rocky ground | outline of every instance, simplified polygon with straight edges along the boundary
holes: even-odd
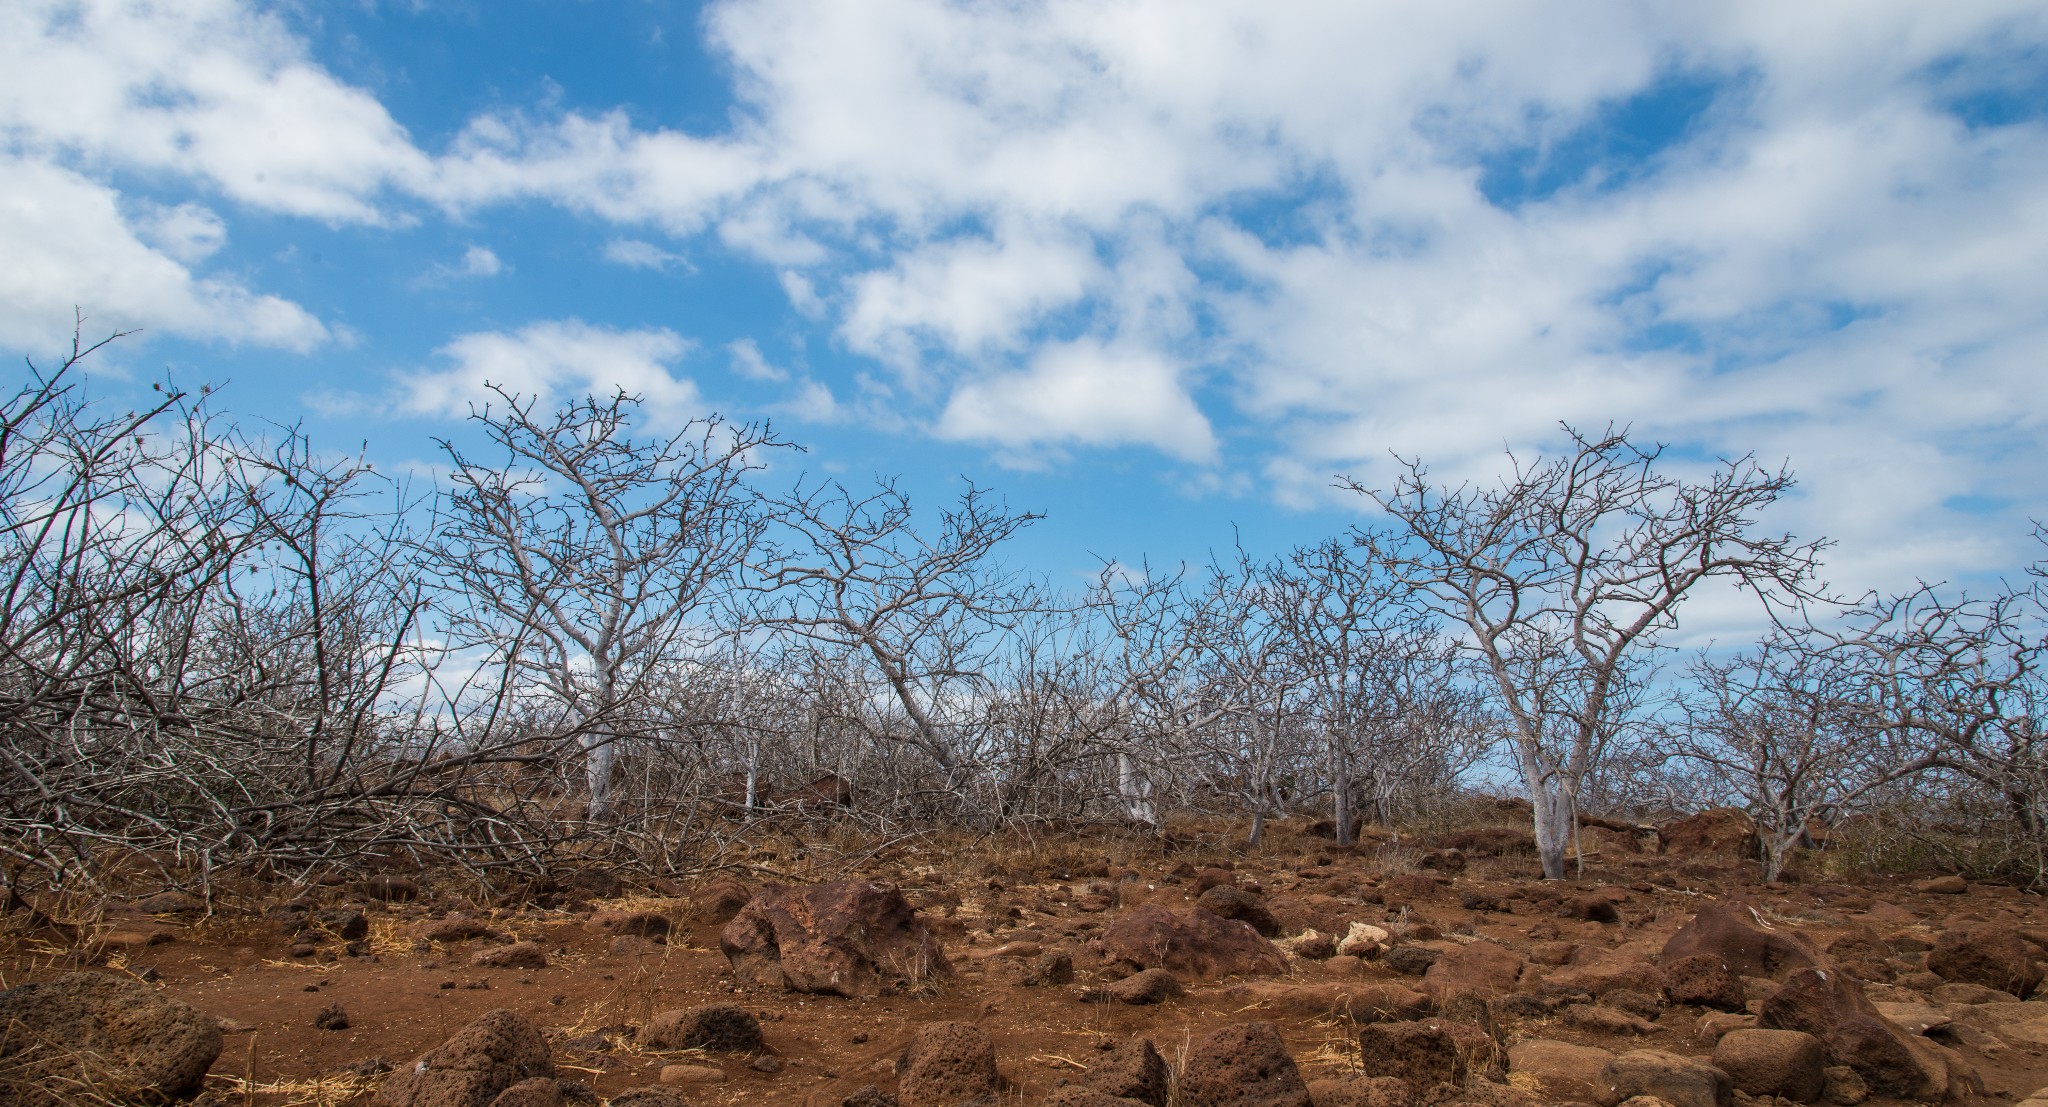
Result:
[[[1579,881],[1539,882],[1524,831],[1504,826],[1346,849],[1284,826],[1258,851],[1235,849],[1222,836],[1168,850],[1155,838],[1082,836],[1029,848],[933,842],[786,885],[740,867],[689,885],[634,886],[591,870],[493,902],[428,873],[288,888],[215,913],[173,891],[107,905],[93,926],[69,931],[14,914],[1,1003],[0,1102],[102,1102],[148,1088],[225,1104],[373,1103],[399,1107],[671,1107],[675,1104],[947,1105],[976,1102],[1077,1107],[1597,1103],[1697,1107],[1750,1103],[2015,1102],[2048,1084],[2048,1000],[2033,999],[2048,946],[2048,901],[2020,889],[1923,876],[1755,885],[1724,820],[1639,840],[1607,832]]]

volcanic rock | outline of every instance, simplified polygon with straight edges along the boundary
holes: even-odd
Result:
[[[893,885],[863,881],[843,881],[796,889],[770,885],[754,898],[723,929],[720,945],[737,975],[767,986],[802,992],[855,996],[880,994],[900,981],[910,984],[953,971],[937,940],[918,918],[915,910]]]
[[[217,1021],[178,1001],[163,996],[139,980],[82,971],[0,992],[0,1093],[13,1093],[24,1107],[59,1104],[58,1093],[33,1085],[40,1062],[53,1052],[82,1051],[97,1055],[109,1069],[108,1092],[181,1098],[194,1093],[224,1046]],[[18,1089],[11,1086],[16,1079],[25,1081]]]
[[[1767,1029],[1737,1029],[1722,1036],[1711,1055],[1713,1064],[1728,1074],[1735,1089],[1754,1096],[1780,1096],[1804,1103],[1818,1098],[1825,1087],[1825,1054],[1820,1040],[1805,1032]]]
[[[1716,903],[1706,905],[1667,941],[1658,960],[1666,965],[1686,956],[1705,955],[1715,957],[1734,975],[1783,979],[1793,971],[1821,966],[1825,960],[1806,941],[1790,933],[1768,926],[1753,909]]]
[[[1601,1081],[1605,1086],[1600,1101],[1610,1107],[1637,1096],[1652,1096],[1676,1107],[1724,1107],[1730,1101],[1731,1085],[1728,1075],[1709,1064],[1662,1051],[1636,1050],[1620,1054],[1610,1060],[1601,1073]]]
[[[1947,981],[1976,984],[2010,993],[2025,1000],[2041,985],[2043,973],[2034,960],[2034,947],[2022,939],[2011,927],[1993,924],[1980,924],[1949,929],[1942,932],[1927,956],[1927,968]]]
[[[1201,907],[1178,913],[1155,904],[1142,904],[1111,922],[1101,937],[1105,958],[1145,968],[1163,968],[1190,979],[1209,980],[1228,975],[1278,975],[1286,972],[1286,962],[1281,952],[1246,923],[1225,919]]]
[[[1178,1083],[1178,1102],[1185,1107],[1312,1107],[1306,1084],[1277,1029],[1271,1024],[1257,1021],[1223,1026],[1193,1044]]]
[[[379,1088],[375,1101],[378,1107],[488,1107],[499,1094],[521,1081],[555,1075],[550,1049],[540,1031],[524,1017],[507,1009],[489,1012],[410,1065],[402,1066]]]
[[[664,1011],[654,1016],[637,1038],[640,1043],[653,1048],[678,1050],[695,1049],[711,1052],[740,1053],[758,1053],[765,1045],[759,1019],[751,1013],[733,1005],[714,1005],[682,1010]]]
[[[939,1022],[919,1028],[902,1058],[899,1095],[904,1107],[955,1107],[984,1100],[992,1103],[1000,1087],[993,1046],[981,1029],[965,1022]]]

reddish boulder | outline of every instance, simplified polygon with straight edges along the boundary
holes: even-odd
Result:
[[[753,1014],[733,1005],[713,1005],[683,1010],[664,1011],[656,1015],[638,1036],[637,1043],[654,1048],[678,1050],[699,1049],[707,1052],[752,1053],[761,1051],[765,1045],[759,1019]]]
[[[1599,891],[1570,897],[1557,909],[1560,916],[1603,924],[1619,924],[1622,920],[1616,896]]]
[[[2011,927],[1993,923],[1952,928],[1942,932],[1927,956],[1927,968],[1947,981],[1975,984],[2012,994],[2023,1000],[2032,995],[2042,982],[2043,973],[2034,960],[2034,948]]]
[[[1468,994],[1489,998],[1513,991],[1526,963],[1522,958],[1498,943],[1478,941],[1443,951],[1429,966],[1422,979],[1423,990],[1441,1005],[1455,995]]]
[[[224,1046],[217,1021],[133,978],[81,972],[0,992],[0,1100],[35,1107],[66,1102],[37,1075],[68,1050],[98,1054],[107,1068],[107,1090],[117,1095],[124,1091],[142,1098],[181,1098],[198,1091],[205,1074]]]
[[[1193,1044],[1178,1083],[1177,1102],[1184,1107],[1313,1107],[1306,1084],[1277,1029],[1268,1022],[1250,1022],[1221,1027]]]
[[[525,1080],[555,1076],[549,1046],[539,1030],[523,1016],[505,1009],[486,1013],[436,1049],[394,1072],[377,1092],[377,1107],[487,1107],[500,1093]]]
[[[1730,1078],[1714,1066],[1682,1056],[1656,1050],[1635,1050],[1622,1053],[1610,1060],[1600,1075],[1604,1088],[1600,1102],[1611,1107],[1637,1097],[1653,1097],[1675,1107],[1724,1107],[1732,1099]]]
[[[1735,808],[1713,808],[1688,817],[1667,822],[1658,827],[1659,852],[1696,860],[1741,861],[1758,857],[1759,841],[1754,822],[1745,812]]]
[[[1130,1038],[1118,1043],[1099,1057],[1083,1078],[1087,1087],[1105,1095],[1158,1107],[1166,1107],[1171,1081],[1168,1066],[1150,1041],[1142,1038]]]
[[[1201,894],[1196,905],[1223,918],[1242,922],[1250,926],[1262,936],[1268,938],[1278,937],[1283,929],[1274,915],[1257,896],[1231,885],[1218,885]]]
[[[1548,1101],[1595,1101],[1605,1089],[1598,1083],[1600,1075],[1614,1055],[1609,1050],[1551,1040],[1535,1039],[1518,1043],[1509,1050],[1509,1070],[1533,1082]]]
[[[848,997],[879,994],[899,980],[917,983],[933,975],[949,974],[952,969],[938,941],[917,918],[915,910],[893,885],[862,881],[843,881],[796,889],[769,885],[730,921],[721,933],[721,947],[738,976],[771,987],[818,994],[835,994]]]
[[[535,1077],[514,1084],[491,1100],[489,1107],[564,1107],[565,1099],[560,1082],[555,1079],[546,1077]]]
[[[1840,969],[1868,982],[1888,983],[1896,979],[1897,971],[1889,962],[1893,951],[1882,938],[1866,928],[1846,933],[1838,937],[1825,948],[1828,958]]]
[[[1440,1083],[1463,1085],[1467,1074],[1466,1055],[1449,1029],[1434,1022],[1392,1022],[1367,1025],[1360,1030],[1361,1069],[1368,1075],[1401,1079],[1417,1092],[1427,1091]]]
[[[722,925],[730,921],[753,899],[754,891],[735,879],[721,878],[702,887],[691,899],[692,914],[699,923],[710,925]]]
[[[1764,1001],[1758,1017],[1757,1028],[1804,1031],[1820,1040],[1830,1063],[1852,1066],[1878,1093],[1927,1100],[1940,1099],[1949,1086],[1947,1062],[1932,1046],[1883,1017],[1862,992],[1860,984],[1853,978],[1835,971],[1803,969],[1791,974],[1780,988]]]
[[[1286,962],[1279,950],[1246,923],[1224,919],[1200,907],[1177,913],[1156,904],[1142,904],[1111,922],[1101,936],[1104,957],[1144,968],[1162,968],[1192,979],[1207,980],[1229,975],[1279,975],[1286,972]]]
[[[1729,1012],[1743,1011],[1746,1006],[1746,994],[1741,981],[1720,958],[1709,954],[1695,954],[1670,960],[1663,966],[1665,996],[1674,1004],[1693,1005]]]
[[[1759,913],[1744,905],[1707,904],[1666,942],[1659,959],[1667,965],[1681,958],[1704,954],[1716,958],[1735,975],[1784,979],[1790,972],[1822,966],[1826,960],[1802,938],[1764,923]]]
[[[1818,1038],[1801,1031],[1762,1029],[1736,1029],[1724,1034],[1716,1044],[1711,1059],[1714,1065],[1728,1074],[1735,1089],[1752,1096],[1779,1096],[1807,1104],[1818,1098],[1825,1087],[1825,1051]]]
[[[1651,994],[1660,993],[1668,982],[1668,974],[1658,966],[1632,956],[1606,951],[1582,950],[1576,955],[1582,959],[1552,972],[1544,978],[1540,990],[1549,994],[1586,993],[1602,997],[1614,991],[1630,991]]]
[[[1083,1002],[1100,1003],[1120,1003],[1132,1005],[1155,1005],[1180,996],[1184,993],[1183,985],[1173,974],[1163,969],[1146,969],[1102,987],[1085,990],[1080,997]]]
[[[899,1097],[905,1107],[957,1107],[982,1101],[993,1103],[1000,1088],[993,1045],[979,1028],[965,1022],[941,1022],[923,1026],[912,1039],[900,1063]]]

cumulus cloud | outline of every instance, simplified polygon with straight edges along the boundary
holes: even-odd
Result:
[[[158,6],[34,0],[0,11],[17,63],[0,74],[0,114],[17,168],[109,205],[94,227],[139,265],[120,279],[190,331],[302,345],[320,326],[292,305],[193,272],[226,232],[208,206],[122,207],[104,182],[118,169],[183,176],[238,204],[336,223],[375,223],[537,199],[600,221],[608,261],[649,270],[688,264],[642,235],[717,242],[773,270],[792,307],[886,370],[840,388],[856,408],[884,393],[913,426],[1031,460],[1088,448],[1140,446],[1211,473],[1189,485],[1224,488],[1257,471],[1278,495],[1318,504],[1334,471],[1370,477],[1392,451],[1429,458],[1446,477],[1497,472],[1503,445],[1526,451],[1556,440],[1555,424],[1625,422],[1697,452],[1788,454],[1807,479],[1800,526],[1854,540],[1904,529],[1950,539],[1886,543],[1879,576],[1949,557],[1996,562],[1987,533],[2048,509],[2030,475],[2044,469],[2048,258],[2048,115],[2038,103],[2048,12],[2029,0],[1940,5],[1891,0],[1644,6],[1623,0],[1327,3],[1241,0],[1052,0],[1026,5],[719,0],[702,25],[736,79],[732,125],[705,135],[635,124],[645,113],[510,108],[471,119],[445,150],[422,151],[374,98],[323,71],[278,19],[229,0]],[[449,412],[491,365],[553,388],[587,379],[548,353],[572,332],[638,348],[622,362],[684,409],[696,394],[670,372],[681,338],[558,323],[457,339],[411,393],[415,410]],[[35,230],[9,230],[10,275],[46,299],[117,281],[114,272],[51,256]],[[798,382],[814,412],[846,410],[825,384]]]
[[[110,328],[150,328],[189,336],[306,350],[328,338],[327,328],[303,308],[282,298],[255,293],[233,280],[197,275],[187,265],[217,249],[222,234],[217,220],[197,206],[145,210],[135,224],[124,217],[115,191],[73,172],[46,164],[0,156],[0,240],[8,258],[0,267],[0,339],[27,349],[49,348],[66,340],[77,307]]]
[[[140,4],[119,0],[27,0],[0,8],[0,39],[10,43],[9,64],[0,68],[0,111],[11,145],[40,156],[74,155],[87,165],[166,172],[199,180],[240,202],[283,213],[339,222],[380,222],[377,196],[388,187],[418,187],[429,178],[430,163],[373,95],[342,83],[308,58],[304,45],[277,18],[236,0],[189,0],[175,4]]]
[[[954,393],[938,423],[939,434],[948,438],[991,442],[1018,452],[1043,444],[1097,446],[1145,445],[1186,461],[1205,461],[1215,456],[1216,442],[1207,421],[1182,386],[1175,367],[1147,350],[1109,347],[1093,341],[1084,340],[1045,347],[1024,372],[1002,374],[966,383]]]
[[[667,329],[617,329],[571,320],[537,322],[513,332],[477,332],[459,336],[436,351],[446,366],[400,375],[401,408],[414,414],[444,417],[466,416],[473,406],[494,401],[492,386],[512,394],[554,403],[586,396],[604,397],[619,389],[641,397],[657,424],[674,425],[703,412],[696,384],[671,369],[692,347],[684,338]]]

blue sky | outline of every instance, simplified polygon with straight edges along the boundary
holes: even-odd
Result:
[[[1442,476],[1487,479],[1513,449],[1554,444],[1557,423],[1629,422],[1688,460],[1748,452],[1791,461],[1804,483],[1776,523],[1838,540],[1830,576],[1849,588],[2009,574],[2035,556],[2026,520],[2047,517],[2048,20],[2038,3],[1345,3],[1113,0],[1031,3],[751,0],[708,3],[10,3],[0,6],[11,63],[0,72],[0,350],[49,360],[82,307],[93,330],[142,327],[98,366],[105,380],[229,381],[225,407],[308,429],[331,450],[365,443],[382,468],[425,467],[486,379],[557,396],[620,385],[647,394],[657,421],[718,412],[775,419],[817,474],[899,474],[927,500],[968,476],[1049,517],[1019,544],[1018,561],[1059,578],[1114,559],[1198,560],[1239,533],[1260,552],[1325,535],[1361,516],[1331,477],[1385,475],[1389,451],[1425,457]]]

